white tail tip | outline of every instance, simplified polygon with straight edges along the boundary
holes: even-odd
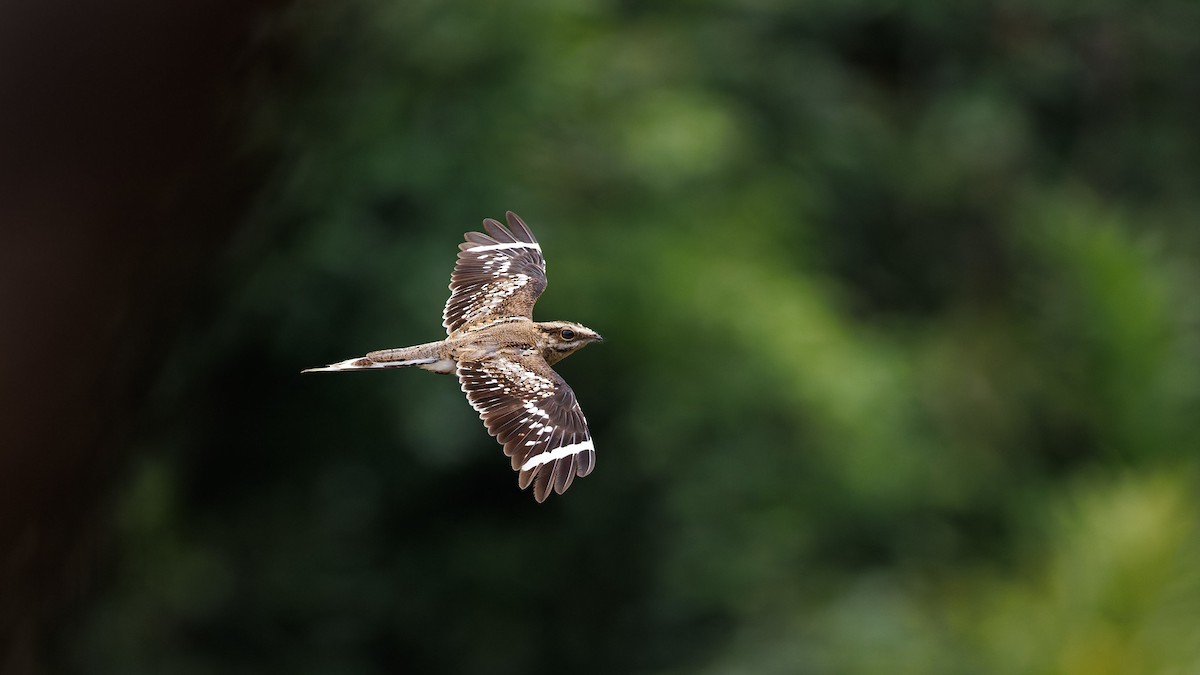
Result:
[[[437,363],[439,361],[433,358],[391,361],[374,361],[366,357],[358,357],[321,367],[316,367],[303,370],[300,373],[321,372],[332,372],[406,367],[411,366],[424,366]],[[439,370],[436,372],[451,372],[447,370]]]
[[[300,373],[321,372],[333,372],[351,370],[359,370],[386,367],[386,363],[378,363],[364,357],[359,357],[320,367],[316,367],[303,370]]]

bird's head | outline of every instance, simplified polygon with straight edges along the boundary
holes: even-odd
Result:
[[[537,325],[541,333],[540,348],[547,363],[552,364],[562,359],[586,345],[590,343],[603,341],[602,336],[591,329],[576,323],[564,321],[554,321],[552,322],[541,322]]]

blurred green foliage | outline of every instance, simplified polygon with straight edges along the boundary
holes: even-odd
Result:
[[[65,669],[101,673],[589,673],[1200,673],[1200,300],[1200,78],[1200,5],[1187,2],[780,2],[410,2],[301,0],[263,29],[296,45],[286,60],[263,72],[249,146],[279,157],[255,210],[163,372],[115,518],[116,563],[61,643]],[[608,339],[560,365],[591,421],[599,455],[595,473],[542,506],[517,489],[510,468],[451,379],[407,371],[300,378],[299,368],[435,338],[459,235],[508,208],[523,214],[547,250],[550,284],[536,316],[583,321]]]

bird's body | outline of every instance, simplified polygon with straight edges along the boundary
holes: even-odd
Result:
[[[530,350],[551,365],[581,346],[561,340],[561,330],[565,328],[583,336],[592,332],[581,325],[568,322],[533,322],[529,320],[514,320],[459,332],[444,340],[406,347],[373,351],[362,357],[351,359],[321,368],[309,369],[303,372],[378,369],[382,368],[415,367],[441,374],[454,374],[458,362],[478,361],[495,355],[517,353],[528,357]]]
[[[489,218],[483,222],[488,234],[467,233],[450,283],[452,293],[442,316],[448,335],[445,340],[406,347],[369,352],[364,356],[305,371],[342,371],[413,367],[444,374],[457,373],[462,389],[490,432],[504,447],[523,489],[533,483],[535,498],[541,503],[552,489],[561,494],[576,476],[583,477],[592,471],[595,454],[587,424],[571,389],[550,366],[591,342],[603,340],[597,333],[579,324],[564,321],[533,322],[532,307],[546,286],[545,265],[540,246],[524,222],[512,212],[507,212],[508,228]]]

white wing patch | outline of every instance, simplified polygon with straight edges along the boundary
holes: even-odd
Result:
[[[522,464],[521,471],[528,471],[547,463],[583,452],[594,451],[594,447],[593,443],[590,439],[585,441],[568,445],[561,446],[554,450],[531,457]]]
[[[499,250],[523,248],[527,248],[536,250],[540,252],[541,248],[539,244],[535,242],[531,243],[522,242],[508,243],[489,245],[482,245],[465,249],[469,252],[477,252]]]

